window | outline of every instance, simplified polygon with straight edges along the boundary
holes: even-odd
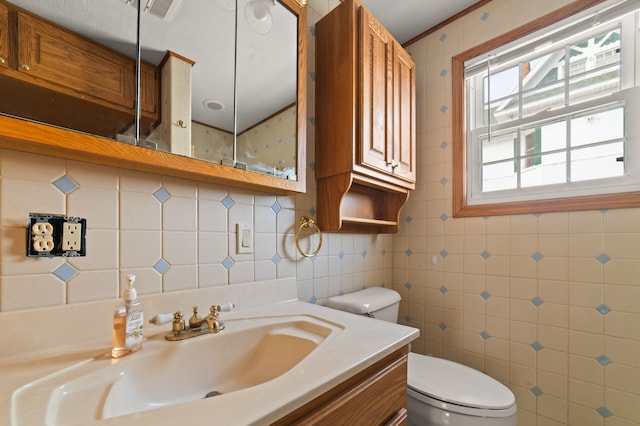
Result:
[[[637,1],[610,0],[588,10],[584,5],[594,1],[577,1],[518,30],[453,58],[454,95],[454,167],[454,216],[470,216],[640,206],[640,122],[632,117],[640,117],[640,70],[637,62],[640,55],[640,42],[637,35],[640,20]],[[550,25],[551,16],[561,16]]]

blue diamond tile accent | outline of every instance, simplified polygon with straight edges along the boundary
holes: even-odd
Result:
[[[64,194],[68,194],[73,191],[79,187],[77,183],[66,175],[64,175],[51,183]]]
[[[602,304],[595,308],[600,314],[605,315],[611,312],[611,309],[606,305]]]
[[[447,327],[445,323],[443,322],[439,323],[438,325],[441,330],[445,330]]]
[[[612,362],[607,356],[603,355],[596,357],[596,361],[603,366],[606,366],[612,363]]]
[[[314,26],[309,26],[308,28],[310,33],[312,37],[315,37],[316,33],[316,30]]]
[[[440,181],[440,182],[442,185],[446,185],[448,183],[448,179],[445,177],[443,177]]]
[[[536,341],[537,342],[532,343],[531,346],[531,347],[537,352],[543,349],[544,347],[543,345]]]
[[[315,304],[316,304],[317,300],[315,297],[316,296],[312,296],[309,300],[310,303]]]
[[[226,257],[222,262],[223,267],[225,267],[225,269],[229,270],[234,266],[235,262],[230,257]]]
[[[611,257],[604,253],[603,253],[596,256],[596,260],[602,264],[605,264],[611,260]]]
[[[338,294],[340,296],[344,295],[345,294],[341,289]]]
[[[531,255],[531,257],[537,262],[538,262],[544,258],[544,257],[540,252],[536,252]]]
[[[386,254],[386,250],[384,249],[381,250],[381,255],[384,257]]]
[[[442,77],[445,77],[447,75],[448,71],[449,70],[443,69],[442,69],[439,75]]]
[[[543,391],[539,388],[537,386],[532,388],[531,387],[531,392],[537,397],[541,396],[543,393]]]
[[[161,203],[163,203],[166,201],[170,198],[170,194],[162,187],[160,187],[153,193],[154,197]]]
[[[481,337],[485,340],[487,340],[490,336],[486,331],[482,331],[480,334]]]
[[[411,223],[413,219],[411,216],[407,216],[406,218],[405,216],[405,222],[407,223]]]
[[[406,314],[404,318],[405,322],[411,322],[412,319],[410,315]]]
[[[538,307],[544,303],[544,301],[538,297],[537,296],[530,300],[536,307]]]
[[[310,161],[309,166],[310,169],[315,171],[316,167],[316,163],[315,162],[311,162]]]
[[[603,418],[607,418],[612,416],[613,414],[605,407],[603,406],[596,409],[596,410]]]
[[[448,106],[446,105],[442,105],[440,109],[441,112],[444,113],[448,110]]]
[[[278,265],[281,261],[282,259],[278,254],[274,254],[271,260],[274,265]]]
[[[365,250],[363,250],[362,253],[361,252],[363,258],[367,256],[367,251]]]
[[[448,218],[448,214],[447,216],[444,212],[443,214],[441,214],[440,218],[443,222],[447,220]]]
[[[448,145],[448,142],[444,141],[442,141],[440,145],[439,145],[441,149],[445,149]]]
[[[343,251],[341,250],[338,254],[339,259],[342,260],[344,259],[345,255]]]
[[[490,293],[485,290],[486,291],[484,291],[480,294],[483,299],[486,300],[490,297]]]
[[[153,267],[158,273],[163,274],[169,270],[171,266],[162,258],[156,262]]]
[[[484,251],[480,254],[482,258],[486,260],[491,256],[490,252],[489,252],[485,250],[486,251]]]
[[[480,19],[484,21],[486,21],[490,15],[488,12],[487,12],[483,13],[483,14]]]
[[[406,289],[411,289],[412,287],[411,283],[410,282],[406,282],[404,286],[405,286]]]
[[[446,287],[445,286],[441,286],[439,289],[439,290],[443,295],[448,291]]]
[[[447,37],[446,33],[443,33],[439,38],[439,39],[442,43],[446,38]]]
[[[272,211],[276,214],[282,209],[278,202],[276,200],[271,206]]]
[[[70,265],[66,263],[65,263],[60,266],[54,271],[53,270],[53,274],[61,280],[65,282],[67,282],[74,276],[79,272],[75,269],[75,268]]]
[[[232,198],[228,195],[226,195],[221,201],[221,202],[224,206],[226,209],[230,209],[235,203]]]
[[[315,208],[311,207],[313,208],[310,208],[309,212],[310,216],[315,216],[317,212],[316,212]]]
[[[447,251],[443,249],[440,253],[441,257],[445,258],[448,254],[448,252]]]
[[[407,249],[405,252],[406,256],[411,256],[413,254],[411,249]]]

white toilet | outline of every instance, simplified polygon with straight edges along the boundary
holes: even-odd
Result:
[[[408,360],[408,396],[407,405],[409,425],[434,426],[515,426],[517,409],[513,393],[498,381],[485,374],[464,365],[434,357],[410,353]],[[366,289],[327,299],[326,306],[337,309],[397,323],[400,296],[396,291],[380,287],[371,287]]]

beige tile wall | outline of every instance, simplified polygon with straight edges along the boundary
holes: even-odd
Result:
[[[417,67],[418,185],[401,214],[406,219],[394,241],[394,287],[402,293],[401,322],[421,329],[421,335],[412,350],[458,361],[484,371],[509,386],[516,396],[519,408],[518,425],[628,426],[640,424],[640,209],[636,209],[461,219],[452,219],[451,96],[450,60],[452,56],[568,3],[564,1],[523,2],[519,0],[495,0],[408,47]]]

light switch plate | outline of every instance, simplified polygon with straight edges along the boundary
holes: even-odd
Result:
[[[236,223],[236,252],[239,254],[246,254],[253,253],[253,226],[250,224]]]

